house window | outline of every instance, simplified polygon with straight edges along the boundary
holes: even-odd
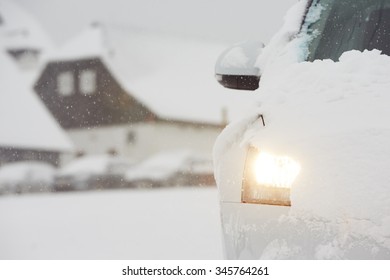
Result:
[[[57,78],[57,86],[59,94],[63,96],[69,96],[73,94],[74,92],[74,77],[72,72],[70,71],[67,71],[60,73]]]
[[[83,70],[80,74],[80,91],[85,95],[93,94],[96,90],[96,71],[88,69],[87,70]]]

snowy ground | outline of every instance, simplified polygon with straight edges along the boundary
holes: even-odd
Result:
[[[128,190],[26,195],[12,196],[0,196],[0,259],[219,259],[223,259],[217,193],[216,187],[198,188],[183,187],[147,190]]]

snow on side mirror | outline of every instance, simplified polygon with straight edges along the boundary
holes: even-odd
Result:
[[[256,90],[259,86],[260,77],[259,70],[255,65],[257,58],[264,47],[263,43],[256,41],[248,41],[243,43],[237,44],[225,50],[218,58],[215,68],[215,75],[218,82],[223,86],[227,88],[241,90]]]

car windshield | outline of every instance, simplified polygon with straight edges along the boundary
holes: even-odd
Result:
[[[307,32],[312,35],[312,39],[309,44],[308,61],[313,61],[317,59],[330,59],[337,61],[343,52],[351,50],[366,50],[379,49],[385,54],[390,55],[390,0],[314,0],[306,16]],[[313,20],[313,16],[320,10],[320,15],[317,20]]]

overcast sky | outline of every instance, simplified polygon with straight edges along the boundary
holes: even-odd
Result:
[[[162,32],[174,33],[230,43],[251,39],[260,40],[267,43],[274,32],[281,26],[284,14],[289,7],[298,0],[12,0],[22,5],[28,11],[35,16],[56,43],[61,44],[74,35],[85,26],[94,21],[101,21],[112,24],[118,24]]]

